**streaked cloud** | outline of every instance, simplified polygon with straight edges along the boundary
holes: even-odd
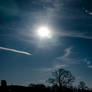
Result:
[[[34,69],[32,70],[34,71],[47,72],[51,72],[55,70],[61,68],[63,68],[68,67],[64,64],[57,64],[51,67],[42,68]]]
[[[92,65],[89,65],[88,68],[92,69]]]
[[[63,68],[68,67],[67,65],[63,64],[56,64],[55,67],[55,69]]]
[[[90,15],[92,15],[92,12],[91,12],[87,10],[85,10],[85,14],[86,13]]]
[[[0,47],[0,50],[3,50],[13,52],[21,54],[29,55],[33,55],[31,53],[27,52],[14,49],[4,47]]]
[[[72,48],[74,47],[70,46],[72,47],[69,47],[65,49],[64,50],[64,54],[63,55],[56,58],[56,59],[60,60],[63,59],[63,60],[67,59],[70,54],[72,53]]]
[[[92,12],[87,13],[90,15],[92,15]]]
[[[74,56],[75,51],[74,53],[73,51],[74,47],[72,46],[69,47],[64,49],[64,51],[63,55],[56,57],[54,61],[53,61],[55,66],[56,64],[61,65],[66,65],[64,66],[69,67],[71,65],[77,64],[81,64],[82,63],[84,59],[78,58],[80,57]]]
[[[71,53],[72,47],[68,47],[70,48],[67,48],[63,51],[65,52],[63,56],[60,58],[64,58],[63,59],[68,57]]]
[[[77,38],[88,39],[92,39],[92,35],[87,35],[87,33],[77,32],[72,31],[68,31],[66,32],[62,31],[60,32],[55,32],[55,34],[61,37],[70,37]]]
[[[9,16],[17,16],[19,11],[18,12],[18,8],[16,2],[13,0],[9,0],[5,3],[4,1],[0,1],[0,13],[6,14],[5,15],[6,16],[8,17]],[[4,16],[4,15],[3,15],[3,16]]]

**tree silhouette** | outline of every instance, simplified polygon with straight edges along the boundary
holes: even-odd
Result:
[[[78,87],[78,88],[82,90],[86,90],[87,88],[86,83],[84,81],[80,81]]]
[[[68,71],[64,69],[60,68],[61,69],[58,69],[53,72],[52,71],[52,75],[53,77],[48,79],[48,82],[54,85],[56,85],[60,88],[64,87],[63,86],[67,87],[71,86],[75,79],[75,78],[70,71]]]

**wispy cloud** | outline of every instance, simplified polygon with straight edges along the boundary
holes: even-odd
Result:
[[[74,53],[72,49],[73,49],[72,45],[71,47],[69,47],[64,50],[64,54],[58,57],[57,56],[55,60],[54,61],[55,65],[59,64],[58,65],[58,68],[61,64],[67,66],[65,67],[69,66],[68,67],[71,65],[73,65],[78,64],[76,65],[81,64],[86,64],[88,68],[92,69],[92,67],[91,62],[87,59],[81,58],[78,56],[74,56]],[[72,54],[71,55],[71,53],[72,53]]]
[[[92,12],[87,13],[90,15],[92,15]]]
[[[69,66],[65,64],[57,64],[55,65],[54,66],[53,70],[61,68],[65,68]]]
[[[90,65],[87,67],[92,69],[92,65]]]
[[[67,48],[63,51],[65,52],[63,56],[60,58],[64,58],[63,59],[68,57],[71,53],[72,47],[68,47],[70,48]]]
[[[22,54],[29,55],[33,55],[31,53],[27,52],[14,49],[2,47],[0,47],[0,50],[4,50],[17,53]]]
[[[63,55],[56,57],[54,61],[55,65],[57,65],[55,64],[62,65],[60,64],[67,66],[65,67],[69,66],[68,67],[71,65],[75,64],[79,64],[84,61],[83,60],[83,59],[80,58],[75,56],[74,55],[75,52],[73,52],[73,48],[75,47],[71,46],[69,47],[64,49],[64,51]]]
[[[51,72],[60,68],[63,68],[68,67],[64,64],[56,64],[56,65],[49,67],[43,68],[33,69],[33,71],[37,71],[44,72]]]
[[[53,71],[60,68],[66,68],[66,67],[69,67],[69,64],[72,63],[72,61],[76,61],[69,58],[70,54],[72,53],[73,46],[68,47],[68,48],[64,49],[64,54],[61,56],[60,57],[56,57],[56,59],[53,62],[52,66],[51,67],[47,67],[47,68],[40,68],[40,69],[36,69],[36,71],[41,71],[41,72],[51,72]],[[60,61],[64,61],[64,63]],[[69,62],[67,63],[67,61]],[[66,61],[66,62],[65,62]],[[71,62],[70,62],[71,61]]]
[[[46,72],[50,72],[53,71],[53,68],[48,67],[46,68],[42,68],[34,69],[34,71]]]
[[[86,33],[78,32],[70,31],[64,32],[66,31],[62,31],[60,32],[55,32],[55,34],[61,37],[70,37],[77,38],[88,39],[92,39],[92,35],[87,35]]]
[[[92,15],[92,12],[91,12],[87,10],[85,10],[85,14],[86,13],[90,15]]]
[[[71,47],[73,46],[69,47],[65,49],[64,50],[64,54],[63,55],[56,58],[57,59],[59,60],[62,59],[64,60],[68,58],[68,57],[72,52],[72,48],[74,47]]]

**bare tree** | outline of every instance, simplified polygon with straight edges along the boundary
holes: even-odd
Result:
[[[80,81],[78,87],[79,89],[84,90],[88,89],[88,87],[87,87],[85,82],[84,81]]]
[[[74,83],[75,78],[70,71],[68,71],[64,69],[60,68],[61,69],[58,69],[53,72],[52,71],[52,75],[53,77],[48,79],[48,82],[54,85],[58,85],[59,88],[62,88],[62,86],[67,86],[67,87],[71,85],[72,85],[73,81]]]

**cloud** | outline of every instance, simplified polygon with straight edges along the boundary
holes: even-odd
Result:
[[[92,39],[92,35],[87,35],[87,33],[77,32],[72,31],[68,31],[66,32],[62,31],[60,32],[55,32],[55,34],[61,37],[70,37],[77,38],[88,39]]]
[[[62,57],[63,59],[68,57],[71,53],[72,47],[68,47],[70,48],[67,48],[63,51],[65,52],[63,56]]]
[[[43,67],[45,68],[40,68],[32,69],[33,71],[42,72],[50,72],[54,69],[51,67],[45,67],[47,68]]]
[[[63,68],[68,67],[64,64],[57,64],[51,67],[42,68],[34,69],[32,70],[34,71],[47,72],[51,72],[60,68]]]
[[[17,4],[13,1],[15,0],[9,0],[5,3],[4,1],[0,1],[0,13],[3,13],[4,14],[3,17],[4,15],[8,17],[9,16],[17,16],[19,11],[18,10]]]
[[[58,64],[59,65],[65,65],[65,67],[69,67],[71,65],[77,64],[81,64],[82,63],[84,59],[79,58],[81,57],[74,56],[75,51],[74,53],[73,50],[73,48],[75,47],[71,46],[69,47],[64,49],[64,51],[63,55],[56,57],[54,61],[53,61],[55,66],[56,65]]]
[[[38,69],[34,69],[34,71],[40,71],[40,72],[51,72],[57,69],[59,69],[59,68],[66,68],[66,67],[69,67],[69,65],[66,63],[67,61],[71,61],[70,58],[67,57],[69,56],[71,53],[72,52],[72,49],[73,47],[71,46],[67,48],[64,50],[64,55],[59,57],[56,57],[55,60],[53,61],[53,63],[51,67],[46,67],[46,68],[38,68]],[[63,61],[66,61],[66,62],[63,63],[63,62],[61,62],[63,60]],[[72,60],[73,61],[73,60]],[[71,63],[71,62],[70,63]]]
[[[54,59],[51,67],[42,68],[34,69],[34,71],[47,72],[51,72],[57,69],[62,68],[67,68],[71,66],[71,65],[80,64],[83,62],[83,59],[82,59],[78,57],[73,57],[72,54],[74,54],[73,49],[75,47],[72,46],[70,46],[66,48],[65,47],[63,55],[59,56]],[[72,56],[72,57],[71,58],[71,56]]]
[[[87,13],[90,15],[92,15],[92,12]]]
[[[68,67],[67,65],[63,64],[56,64],[54,68],[55,69],[63,68]]]
[[[3,50],[13,52],[21,54],[29,55],[33,55],[31,53],[27,52],[14,49],[2,47],[0,47],[0,50]]]
[[[88,68],[92,69],[92,65],[89,65]]]
[[[33,2],[34,4],[42,6],[45,11],[46,14],[45,13],[45,17],[47,15],[50,19],[52,19],[56,17],[58,17],[62,18],[64,13],[64,16],[67,12],[68,15],[75,14],[76,14],[76,10],[78,10],[79,13],[79,8],[78,7],[80,2],[81,4],[81,1],[79,0],[38,0],[38,2],[35,0]],[[77,14],[79,15],[78,12]],[[70,20],[70,15],[69,18]],[[72,10],[72,14],[71,12]]]
[[[91,12],[87,10],[85,10],[85,14],[86,13],[90,15],[92,15],[92,12]]]
[[[64,54],[63,55],[56,58],[56,59],[60,60],[58,59],[63,59],[63,60],[67,58],[69,58],[67,57],[71,54],[72,50],[73,47],[71,47],[73,46],[69,47],[64,50]]]

